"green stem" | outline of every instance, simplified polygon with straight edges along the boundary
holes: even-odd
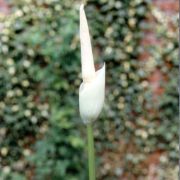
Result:
[[[90,124],[87,124],[87,128],[88,142],[88,157],[89,173],[89,180],[95,180],[95,156],[94,147],[94,143],[93,130],[92,123],[88,123]]]

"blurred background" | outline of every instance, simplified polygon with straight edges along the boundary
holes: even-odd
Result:
[[[81,79],[79,28],[79,9],[80,1],[70,0],[0,0],[0,180],[87,180],[86,129],[80,118],[78,107],[78,91]],[[96,171],[98,180],[173,180],[178,179],[178,93],[177,89],[178,75],[178,13],[179,5],[177,0],[94,0],[90,0],[85,8],[92,37],[94,56],[97,67],[105,60],[107,69],[106,80],[106,98],[103,112],[98,120],[94,124],[94,131],[96,151]]]

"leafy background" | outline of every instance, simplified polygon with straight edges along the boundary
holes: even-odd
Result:
[[[33,179],[41,180],[45,179],[82,180],[87,179],[86,134],[86,130],[79,116],[78,107],[78,89],[81,82],[79,35],[79,1],[65,0],[41,0],[35,1],[31,0],[9,1],[11,8],[11,14],[4,16],[0,16],[0,118],[0,176],[3,180],[10,179],[16,180]],[[96,145],[96,154],[97,176],[98,180],[133,179],[145,179],[148,175],[149,160],[154,155],[158,155],[159,159],[157,168],[158,178],[176,179],[177,175],[178,149],[178,94],[177,90],[178,72],[178,62],[177,17],[171,18],[173,31],[169,30],[168,23],[162,22],[161,13],[152,7],[151,2],[147,0],[131,0],[127,1],[107,0],[89,0],[86,9],[91,34],[96,64],[106,62],[107,71],[106,78],[106,99],[104,109],[99,119],[94,125]],[[142,38],[146,36],[145,31],[149,28],[149,24],[144,21],[150,15],[155,17],[157,37],[164,42],[160,45],[144,47],[141,43]],[[154,100],[151,86],[148,79],[152,74],[154,69],[158,69],[163,75],[164,79],[161,83],[163,93]],[[149,60],[145,62],[139,60],[140,54],[146,51],[150,52]]]

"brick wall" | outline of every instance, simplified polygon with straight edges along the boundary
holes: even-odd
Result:
[[[157,45],[162,46],[162,44],[161,39],[157,39],[156,32],[154,26],[158,25],[157,24],[157,23],[150,13],[145,23],[148,23],[149,27],[151,27],[146,30],[144,30],[145,35],[141,43],[144,48],[144,52],[141,54],[140,59],[141,62],[148,63],[149,59],[153,58],[153,56],[148,52],[147,47],[151,46],[152,45]],[[166,16],[171,16],[176,15],[179,11],[179,1],[177,0],[152,0],[152,6],[158,10],[162,11],[165,15],[163,18],[166,18]],[[160,84],[161,81],[166,81],[166,79],[162,74],[160,70],[156,69],[154,69],[148,79],[149,85],[153,92],[153,97],[152,97],[155,101],[159,98],[156,98],[161,95],[164,91]],[[147,159],[148,169],[148,175],[147,179],[150,180],[158,180],[157,173],[158,166],[159,162],[159,158],[161,154],[161,152],[154,152],[154,153],[150,155]],[[171,24],[169,21],[169,29],[173,28],[172,26],[171,28]],[[157,111],[159,110],[154,109],[153,108],[152,112]]]
[[[152,5],[156,8],[164,13],[168,16],[172,16],[178,13],[179,9],[179,1],[177,0],[152,0]],[[156,23],[152,16],[151,15],[147,17],[146,23],[147,23],[152,27],[145,31],[145,35],[142,41],[142,46],[146,47],[145,48],[152,45],[157,45],[161,46],[161,40],[159,39],[157,39],[155,30],[154,30],[153,26],[156,26]],[[164,78],[161,73],[158,69],[154,69],[154,70],[148,80],[151,88],[152,88],[154,96],[153,94],[153,97],[155,101],[157,97],[163,93],[163,90],[160,85],[160,81],[164,81],[165,80],[165,76]],[[141,61],[148,61],[153,56],[145,50],[141,55],[140,58]],[[169,25],[169,28],[171,28],[171,25]],[[149,62],[145,62],[147,63]]]
[[[156,36],[156,32],[152,29],[154,29],[153,26],[157,24],[151,15],[149,15],[146,21],[149,25],[150,23],[150,28],[144,31],[145,35],[141,43],[144,48],[145,48],[151,45],[160,45],[161,47],[161,40],[159,40]],[[179,1],[177,0],[152,0],[152,5],[162,11],[166,14],[172,16],[178,12],[179,10]],[[163,90],[160,85],[160,81],[162,80],[164,81],[165,79],[161,73],[158,69],[154,69],[152,73],[148,79],[149,84],[153,91],[153,97],[156,101],[157,96],[161,95],[163,92]],[[147,160],[147,165],[148,163],[149,169],[148,180],[157,180],[156,173],[156,166],[158,165],[160,152],[155,152],[155,153],[149,156]],[[0,14],[8,14],[9,12],[9,8],[5,0],[0,0]],[[141,54],[140,58],[140,62],[144,62],[148,63],[148,59],[153,58],[151,54],[146,50]]]
[[[8,14],[9,12],[9,8],[6,1],[4,0],[0,0],[0,14]]]

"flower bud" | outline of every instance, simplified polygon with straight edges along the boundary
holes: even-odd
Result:
[[[81,55],[82,75],[83,81],[81,85],[80,84],[79,95],[79,102],[80,114],[82,119],[84,123],[89,123],[95,120],[96,120],[102,109],[104,103],[105,89],[105,63],[102,68],[96,72],[95,71],[93,56],[90,37],[88,25],[86,17],[84,10],[84,6],[82,5],[81,4],[80,11],[80,35],[81,51]]]

